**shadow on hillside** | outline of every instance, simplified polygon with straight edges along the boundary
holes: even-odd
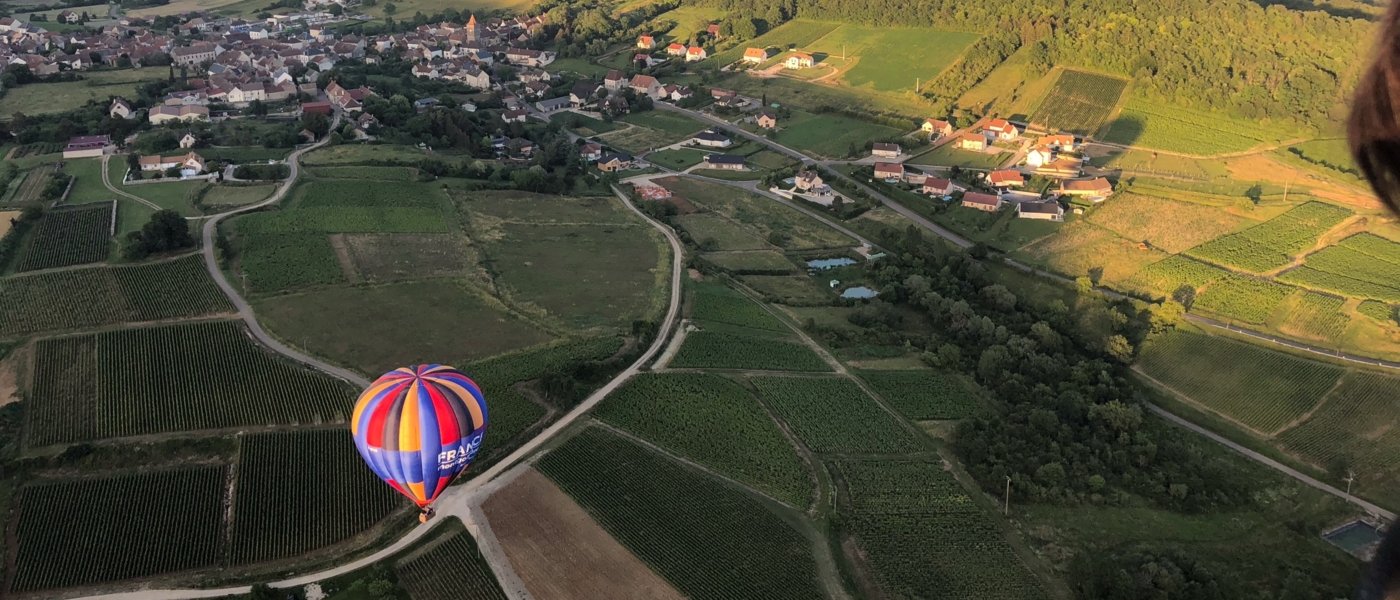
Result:
[[[1145,124],[1140,118],[1132,116],[1119,116],[1106,126],[1098,137],[1104,141],[1125,145],[1132,145],[1140,139],[1145,129]]]
[[[1323,12],[1332,16],[1342,18],[1350,18],[1371,21],[1377,20],[1383,12],[1383,7],[1373,7],[1373,11],[1369,11],[1364,8],[1358,8],[1339,6],[1334,6],[1325,0],[1321,1],[1309,0],[1253,0],[1257,4],[1266,8],[1272,5],[1280,5],[1299,12]]]

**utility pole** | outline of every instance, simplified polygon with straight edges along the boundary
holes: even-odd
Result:
[[[1006,476],[1006,488],[1004,504],[1004,515],[1009,515],[1009,497],[1011,484],[1012,480],[1010,476]]]
[[[1352,484],[1355,478],[1355,472],[1349,469],[1348,472],[1348,476],[1345,480],[1347,483],[1346,495],[1348,501],[1351,501],[1351,492]]]
[[[919,93],[920,87],[920,80],[917,76],[916,79],[916,83],[915,90],[916,94]]]
[[[1286,204],[1288,197],[1290,187],[1294,177],[1297,174],[1295,174],[1286,182],[1285,189],[1283,197],[1283,202]]]

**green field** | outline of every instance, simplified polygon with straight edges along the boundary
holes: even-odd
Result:
[[[699,600],[749,598],[808,600],[826,595],[819,582],[811,542],[760,501],[732,487],[652,453],[635,444],[596,428],[590,427],[541,459],[536,467],[575,499],[604,529],[688,597]]]
[[[1147,100],[1133,96],[1109,126],[1102,141],[1200,155],[1205,155],[1246,150],[1262,143],[1283,140],[1291,134],[1290,130],[1281,126],[1234,118],[1200,109]]]
[[[961,419],[972,415],[981,404],[984,392],[973,382],[959,374],[933,370],[879,370],[875,371],[860,371],[859,375],[873,391],[906,417],[915,420]]]
[[[1325,341],[1340,340],[1351,318],[1342,310],[1346,299],[1336,296],[1308,291],[1299,291],[1288,298],[1284,305],[1286,313],[1277,328],[1287,334],[1300,337]]]
[[[1041,101],[1038,109],[1033,114],[1030,120],[1053,131],[1064,131],[1086,136],[1095,134],[1104,123],[1118,103],[1128,82],[1123,79],[1089,72],[1065,69],[1061,72],[1055,84]]]
[[[852,64],[844,70],[840,78],[843,83],[852,87],[885,92],[912,92],[917,80],[930,81],[960,57],[967,48],[981,36],[975,33],[919,28],[878,27],[843,24],[818,39],[804,45],[800,48],[811,53],[820,60],[824,58],[836,63]],[[844,53],[850,59],[843,61],[839,58]]]
[[[1137,366],[1149,376],[1191,399],[1194,403],[1265,435],[1276,433],[1315,407],[1343,373],[1340,368],[1220,337],[1180,331],[1159,338],[1145,346]]]
[[[298,186],[293,194],[289,205],[294,209],[326,208],[331,207],[392,207],[435,208],[444,206],[447,200],[441,191],[441,186],[424,183],[396,181],[319,179],[313,183]]]
[[[275,191],[275,186],[270,184],[260,185],[244,185],[222,184],[207,188],[200,199],[200,203],[205,207],[217,210],[227,207],[251,204],[268,198]]]
[[[343,283],[345,279],[343,271],[327,235],[314,233],[294,233],[290,234],[253,234],[239,240],[242,247],[238,258],[248,291],[257,294],[279,292],[302,287]]]
[[[188,256],[178,259],[127,267],[96,267],[13,277],[0,280],[0,305],[8,308],[0,313],[0,337],[45,331],[86,328],[123,322],[151,321],[232,311],[231,306],[209,277],[199,256]]]
[[[395,564],[399,584],[407,591],[413,600],[460,600],[466,598],[477,600],[507,600],[500,585],[470,534],[457,522],[445,526],[454,528],[451,534],[434,545]]]
[[[445,214],[436,208],[408,207],[376,207],[348,206],[344,207],[320,207],[261,212],[238,218],[233,222],[237,232],[245,234],[268,233],[440,233],[450,231],[451,226]]]
[[[473,257],[467,249],[467,240],[459,234],[349,234],[342,236],[355,274],[367,281],[378,283],[406,280],[461,276],[467,273]]]
[[[620,121],[653,129],[677,136],[677,140],[687,138],[697,132],[707,128],[706,124],[681,114],[665,111],[652,110],[631,113],[619,119]]]
[[[324,288],[298,294],[254,299],[252,303],[264,325],[276,335],[314,353],[373,376],[403,365],[441,361],[448,357],[473,360],[548,341],[548,334],[473,293],[466,284],[453,280],[433,280],[366,287]],[[345,323],[355,323],[355,328],[345,328]],[[409,320],[391,315],[410,315]]]
[[[1011,153],[998,151],[990,153],[965,150],[955,148],[952,143],[947,143],[912,158],[908,162],[913,165],[944,166],[955,166],[980,169],[992,169],[997,168],[1008,161]]]
[[[598,418],[753,487],[796,507],[806,508],[812,494],[812,475],[793,447],[749,392],[731,380],[708,374],[675,373],[671,374],[648,374],[637,377],[608,397],[596,413]]]
[[[17,270],[25,271],[70,266],[80,264],[103,261],[109,253],[113,215],[113,204],[103,204],[88,207],[56,209],[46,212],[33,232],[28,238],[17,265]]]
[[[1343,376],[1339,386],[1329,393],[1309,419],[1277,436],[1277,441],[1289,452],[1338,476],[1344,475],[1348,468],[1356,473],[1362,495],[1377,498],[1393,498],[1397,490],[1396,469],[1400,462],[1400,440],[1389,433],[1400,425],[1400,403],[1395,393],[1397,379],[1370,373],[1351,371]]]
[[[669,366],[679,368],[744,369],[802,371],[829,371],[831,367],[809,348],[789,337],[774,337],[772,333],[747,332],[741,328],[711,324],[702,326],[703,330],[690,332]]]
[[[804,48],[840,27],[842,23],[813,21],[804,19],[790,20],[754,39],[738,45],[733,48],[717,53],[711,54],[708,61],[718,65],[725,65],[741,59],[747,47],[769,48],[770,59],[780,58],[774,51],[785,51],[791,48]]]
[[[213,566],[219,561],[224,517],[222,502],[227,476],[226,466],[207,466],[31,484],[21,489],[15,502],[17,524],[12,534],[18,542],[12,551],[16,561],[9,591],[16,592],[84,585]]]
[[[691,318],[702,321],[721,323],[747,328],[784,332],[790,331],[785,324],[762,306],[730,287],[719,283],[694,283],[691,287],[693,293],[690,314]]]
[[[345,540],[377,524],[396,510],[411,506],[410,502],[396,493],[365,466],[345,428],[243,435],[240,443],[230,554],[230,563],[242,564],[300,555]]]
[[[354,390],[339,380],[294,364],[263,349],[252,340],[240,322],[220,321],[162,327],[118,330],[87,336],[38,341],[31,408],[26,414],[26,442],[31,446],[148,434],[259,425],[344,422],[348,418]]]
[[[739,251],[737,252],[710,252],[700,255],[704,260],[721,269],[736,274],[753,274],[778,275],[796,273],[798,269],[793,262],[777,251]]]
[[[1211,284],[1198,294],[1192,307],[1193,310],[1203,311],[1230,320],[1236,320],[1254,324],[1265,324],[1270,318],[1296,289],[1290,286],[1282,285],[1270,280],[1231,274]]]
[[[1309,202],[1298,206],[1279,216],[1239,232],[1215,239],[1188,251],[1190,256],[1225,266],[1257,273],[1268,271],[1288,264],[1294,256],[1312,247],[1320,235],[1353,214],[1348,209],[1318,202]]]
[[[75,179],[65,201],[70,204],[83,204],[95,202],[109,202],[118,196],[106,188],[102,180],[102,164],[98,158],[70,160],[65,162],[63,172]],[[122,161],[114,160],[115,164]]]
[[[923,449],[923,443],[899,422],[898,418],[886,412],[853,382],[843,378],[754,377],[750,379],[762,399],[809,449],[820,454],[888,454],[917,452]]]
[[[780,143],[812,155],[834,159],[867,156],[867,145],[873,141],[896,137],[904,133],[897,129],[833,113],[819,115],[802,111],[793,111],[792,117],[783,123],[775,139]]]
[[[80,81],[29,84],[8,89],[0,102],[0,114],[9,117],[16,113],[35,115],[65,112],[81,107],[90,100],[108,101],[112,96],[136,97],[136,89],[142,83],[166,79],[167,73],[162,69],[129,69],[117,71],[95,71],[83,73]]]
[[[675,221],[682,231],[699,247],[722,251],[747,250],[758,250],[767,249],[771,247],[755,232],[733,221],[713,213],[696,213],[676,217]]]
[[[730,222],[740,224],[753,235],[785,250],[804,250],[834,248],[848,248],[857,244],[856,240],[799,211],[771,199],[735,189],[726,185],[685,178],[667,178],[659,181],[668,189],[708,212],[726,217]],[[727,247],[721,245],[721,250],[760,248],[767,246]],[[686,220],[700,215],[687,215],[680,218],[684,228]],[[699,242],[702,237],[693,236]]]
[[[900,598],[963,598],[1044,599],[1045,592],[1005,539],[1007,534],[939,463],[914,460],[838,461],[834,470],[842,481],[842,522],[850,531],[884,592]]]
[[[1279,280],[1286,282],[1360,298],[1369,298],[1389,302],[1400,302],[1400,244],[1369,233],[1361,233],[1349,237],[1334,245],[1308,255],[1302,266],[1280,274]]]
[[[701,163],[707,153],[694,149],[682,148],[661,151],[647,155],[647,161],[675,170],[684,170]]]

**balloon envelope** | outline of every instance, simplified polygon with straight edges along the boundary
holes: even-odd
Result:
[[[465,375],[447,366],[429,364],[400,368],[384,374],[360,394],[351,419],[351,429],[359,452],[372,471],[387,483],[422,507],[432,503],[456,476],[467,468],[478,452],[488,419],[486,403],[478,385]]]

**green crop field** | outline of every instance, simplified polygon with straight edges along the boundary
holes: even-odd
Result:
[[[409,182],[417,180],[418,174],[418,169],[414,167],[390,166],[381,167],[371,166],[326,166],[322,167],[307,168],[307,172],[314,177],[327,179],[350,180],[369,180],[382,181]]]
[[[269,293],[310,286],[337,284],[345,281],[344,274],[335,252],[326,234],[300,233],[296,234],[255,234],[240,238],[239,262],[249,291],[255,293]]]
[[[780,143],[819,157],[834,158],[858,157],[867,155],[867,145],[872,141],[896,137],[905,132],[890,127],[835,114],[815,114],[794,110],[792,116],[780,127],[776,139]]]
[[[642,154],[689,139],[692,133],[704,127],[697,123],[697,128],[693,131],[686,133],[676,133],[638,125],[597,136],[607,144],[634,154]]]
[[[386,485],[363,464],[347,428],[244,435],[241,439],[234,500],[230,560],[235,565],[300,555],[342,541],[377,524],[395,511],[413,505]]]
[[[912,460],[844,461],[834,464],[843,484],[843,524],[849,529],[884,592],[898,598],[960,598],[1037,599],[1046,597],[1034,575],[1028,570],[1006,540],[1004,532],[939,463]]]
[[[222,505],[228,469],[221,466],[157,471],[129,475],[40,483],[26,486],[17,493],[13,553],[15,560],[10,591],[19,592],[92,584],[215,565],[219,557],[224,517]]]
[[[961,419],[972,415],[981,403],[984,392],[973,382],[968,380],[963,375],[935,370],[879,370],[875,371],[860,371],[859,376],[890,405],[908,418],[916,420],[951,419]]]
[[[53,168],[48,165],[40,165],[21,174],[23,178],[14,187],[14,191],[6,202],[7,205],[27,204],[40,202],[42,193],[54,172]]]
[[[96,267],[13,277],[0,280],[0,305],[7,308],[0,312],[0,337],[45,331],[83,328],[125,322],[148,321],[212,314],[231,311],[232,307],[205,272],[202,261],[197,255],[178,259],[127,267]]]
[[[647,318],[664,305],[659,291],[670,268],[660,235],[639,223],[602,224],[598,225],[507,223],[499,227],[500,233],[485,244],[484,259],[490,263],[496,284],[504,287],[513,301],[538,307],[576,328],[628,326],[633,320]]]
[[[623,122],[638,125],[665,132],[680,137],[677,139],[683,139],[706,128],[706,124],[684,115],[672,112],[651,110],[631,113],[619,119]]]
[[[321,356],[356,369],[372,377],[403,365],[441,361],[447,358],[473,360],[549,341],[549,334],[499,307],[460,281],[440,279],[373,286],[320,288],[297,294],[256,298],[252,302],[264,326],[278,335]],[[412,315],[407,320],[393,315]]]
[[[703,326],[705,330],[690,332],[669,366],[679,368],[748,369],[804,371],[829,371],[831,367],[809,348],[799,342],[783,337],[775,337],[770,333],[755,332],[749,333],[740,328],[712,324]]]
[[[1197,297],[1191,309],[1204,311],[1229,320],[1236,320],[1254,324],[1264,324],[1296,289],[1267,279],[1261,279],[1230,274],[1206,287]]]
[[[761,294],[767,301],[793,306],[801,306],[829,304],[831,299],[831,291],[812,277],[805,275],[746,275],[739,278],[743,283]]]
[[[1349,237],[1334,245],[1307,256],[1302,267],[1290,270],[1280,275],[1279,280],[1360,298],[1368,298],[1391,302],[1400,301],[1400,244],[1369,233],[1361,233]]]
[[[29,445],[251,425],[343,422],[348,418],[355,390],[341,381],[294,364],[263,349],[251,339],[240,322],[220,321],[106,332],[91,336],[39,341],[36,347],[37,365],[32,404],[26,424]],[[74,344],[93,348],[76,350],[79,360],[68,364],[50,364],[54,360],[74,355]],[[101,374],[77,384],[70,381],[69,373]]]
[[[731,222],[740,224],[755,235],[785,250],[801,250],[851,247],[857,244],[856,240],[839,232],[799,211],[767,198],[719,184],[683,178],[669,178],[661,181],[666,187],[702,209],[728,218]],[[720,250],[745,249],[737,247],[732,248],[721,245]],[[698,215],[687,215],[681,219],[693,218]],[[702,237],[692,236],[698,242]]]
[[[424,183],[365,180],[330,180],[318,180],[313,184],[298,186],[289,205],[294,209],[337,207],[407,207],[430,208],[440,207],[446,203],[446,198],[439,187]]]
[[[336,233],[440,233],[451,231],[450,217],[438,209],[417,207],[344,206],[305,208],[256,213],[234,220],[234,226],[240,234],[303,233],[313,232]]]
[[[1066,69],[1061,72],[1054,85],[1041,101],[1031,118],[1033,122],[1044,126],[1053,131],[1064,131],[1082,135],[1094,135],[1108,118],[1125,90],[1128,82],[1120,78],[1088,72]]]
[[[1343,376],[1340,385],[1332,391],[1310,418],[1299,425],[1280,434],[1277,440],[1290,452],[1316,465],[1339,475],[1350,469],[1354,471],[1364,494],[1381,498],[1392,497],[1397,490],[1396,468],[1400,463],[1400,439],[1390,433],[1400,426],[1400,398],[1394,393],[1398,382],[1395,378],[1369,373],[1352,371]]]
[[[827,58],[839,63],[842,53],[854,60],[853,64],[841,74],[841,81],[848,86],[884,92],[912,92],[918,80],[928,82],[957,60],[980,35],[975,33],[919,28],[862,26],[853,24],[844,24],[825,35],[802,46],[803,50],[813,53],[817,58]]]
[[[1342,375],[1342,368],[1293,356],[1225,338],[1180,331],[1159,338],[1147,344],[1137,364],[1146,374],[1186,396],[1198,405],[1218,413],[1263,434],[1273,434],[1313,408]]]
[[[825,454],[883,454],[917,452],[923,449],[923,444],[915,435],[901,425],[898,419],[884,410],[852,381],[842,378],[753,377],[750,381],[757,388],[760,396],[803,442],[815,452]]]
[[[208,187],[200,199],[200,203],[207,209],[218,211],[233,206],[240,206],[254,203],[268,198],[276,188],[272,185],[238,185],[225,184]]]
[[[103,261],[109,252],[113,214],[113,207],[110,203],[96,206],[50,210],[44,215],[28,240],[17,267],[18,271],[25,271],[68,266]]]
[[[720,284],[708,283],[696,283],[691,286],[693,302],[690,313],[692,318],[703,321],[723,323],[749,328],[786,332],[790,329],[780,320],[757,303],[730,287]]]
[[[1351,210],[1318,202],[1309,202],[1298,206],[1279,216],[1239,232],[1218,238],[1188,251],[1190,256],[1225,266],[1258,273],[1268,271],[1288,264],[1294,256],[1312,247],[1319,236],[1351,215]]]
[[[589,428],[540,460],[536,467],[585,508],[608,532],[687,596],[698,600],[737,600],[751,598],[804,600],[826,596],[818,580],[811,542],[753,497],[597,428]]]
[[[1360,303],[1356,309],[1359,313],[1383,323],[1389,324],[1397,321],[1397,312],[1395,306],[1382,302],[1371,300],[1367,300]]]
[[[759,251],[709,252],[700,255],[704,260],[721,269],[736,274],[749,274],[778,275],[789,274],[798,272],[797,266],[782,254],[776,251],[761,250]]]
[[[676,217],[676,222],[684,233],[698,245],[717,250],[755,250],[766,249],[771,247],[753,231],[719,215],[708,213],[696,213]]]
[[[1303,291],[1290,298],[1288,310],[1283,322],[1279,326],[1280,330],[1291,335],[1322,340],[1334,340],[1339,338],[1349,324],[1349,318],[1343,311],[1344,298],[1308,291]]]
[[[1187,285],[1194,289],[1198,289],[1230,276],[1230,271],[1180,255],[1173,255],[1147,266],[1133,275],[1127,284],[1131,287],[1158,294],[1170,294],[1183,285]]]
[[[461,526],[453,524],[455,531],[427,551],[395,564],[399,584],[407,591],[413,600],[507,600],[506,596],[474,540]]]
[[[1242,151],[1262,143],[1282,140],[1296,132],[1284,127],[1230,117],[1195,108],[1161,103],[1134,97],[1129,100],[1103,137],[1102,141],[1200,155]]]
[[[458,189],[449,189],[459,208],[472,220],[471,227],[481,237],[490,237],[499,231],[492,228],[495,222],[526,224],[584,224],[595,225],[634,224],[638,223],[636,216],[613,197],[565,197],[533,193],[515,190],[477,191],[465,191]],[[491,218],[483,219],[477,217],[484,215]]]
[[[635,434],[678,454],[752,486],[796,507],[805,508],[810,500],[813,484],[809,470],[797,454],[795,449],[748,391],[733,381],[712,374],[672,373],[641,375],[607,398],[596,413],[598,418]]]

